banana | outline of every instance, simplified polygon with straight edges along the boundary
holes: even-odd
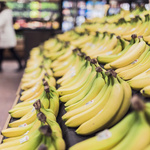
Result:
[[[70,56],[72,57],[70,57],[66,60],[60,65],[54,68],[53,67],[54,75],[56,74],[54,73],[62,70],[65,70],[73,66],[74,63],[76,59],[76,54],[72,55]]]
[[[90,90],[86,96],[78,102],[65,108],[66,111],[70,111],[85,105],[91,100],[92,100],[96,97],[103,87],[105,83],[104,79],[102,78],[101,73],[97,73],[96,79],[95,79],[91,89]]]
[[[15,118],[20,118],[27,114],[30,110],[31,112],[33,108],[32,104],[31,106],[27,106],[22,108],[23,109],[17,108],[11,111],[14,111],[10,113],[11,112],[9,112],[12,117]]]
[[[139,92],[141,92],[143,96],[148,97],[150,97],[150,85],[145,87]]]
[[[38,131],[37,131],[34,137],[35,138],[29,138],[31,137],[27,136],[23,139],[22,140],[21,142],[22,144],[15,146],[10,147],[8,148],[4,148],[4,150],[13,150],[11,149],[20,150],[20,149],[25,150],[30,149],[31,150],[35,150],[38,146],[42,139],[42,136],[40,132]],[[23,142],[25,143],[22,143]]]
[[[77,69],[72,68],[71,72],[69,73],[71,74],[68,74],[67,76],[68,79],[66,79],[67,80],[61,83],[61,87],[60,88],[70,87],[71,86],[77,83],[77,82],[81,77],[82,79],[82,77],[85,72],[86,67],[87,63],[87,62],[84,61],[86,60],[82,61],[81,59],[81,66],[77,68],[79,69]],[[65,76],[63,77],[65,78]],[[68,76],[69,75],[69,78]]]
[[[55,38],[51,39],[50,39],[46,41],[45,41],[43,46],[45,50],[53,49],[58,43],[58,40]]]
[[[136,60],[131,63],[131,64],[121,68],[115,70],[116,73],[120,73],[121,72],[132,68],[136,66],[141,63],[146,56],[149,51],[149,46],[146,46],[146,49],[143,53],[139,58],[139,59]]]
[[[62,138],[62,132],[60,127],[58,123],[54,121],[50,120],[47,118],[46,121],[51,128],[54,133],[55,131],[55,133],[58,137]]]
[[[28,73],[24,73],[22,78],[21,81],[21,82],[25,82],[29,80],[29,79],[36,78],[40,75],[41,71],[41,68],[39,66],[37,69],[32,72]]]
[[[150,148],[150,144],[144,149],[145,150],[149,150]]]
[[[41,126],[41,122],[37,119],[36,118],[35,123],[31,128],[31,129],[26,132],[24,132],[26,133],[20,136],[8,138],[3,140],[3,143],[7,143],[8,141],[8,143],[13,141],[21,139],[26,135],[27,135],[31,134]]]
[[[24,100],[23,99],[23,103],[25,100],[26,102],[29,101],[36,99],[37,99],[42,96],[43,90],[44,92],[44,88],[45,87],[41,86],[40,90],[31,97]]]
[[[33,80],[28,83],[25,83],[21,85],[21,88],[24,90],[28,89],[34,86],[34,84],[35,86],[37,82],[41,80],[44,76],[45,72],[44,68],[43,70],[38,78],[37,78]]]
[[[141,150],[145,148],[149,144],[150,134],[149,135],[150,128],[147,122],[146,121],[145,117],[144,112],[138,112],[138,119],[133,126],[130,131],[127,135],[117,146],[112,149],[114,150],[118,150],[122,149],[127,150],[135,150],[133,149]]]
[[[51,93],[50,94],[50,108],[54,113],[56,117],[57,117],[59,110],[59,97]]]
[[[106,46],[103,46],[103,48],[99,50],[94,50],[96,51],[91,53],[93,54],[88,54],[93,58],[95,58],[97,56],[109,53],[109,52],[113,51],[113,50],[117,44],[117,40],[116,36],[113,35],[113,36],[110,41],[110,44]]]
[[[146,106],[144,112],[145,110],[145,114],[147,119],[150,125],[150,103],[146,103],[145,106]]]
[[[22,92],[21,95],[20,99],[21,101],[25,101],[27,99],[34,96],[37,92],[38,93],[43,85],[42,86],[42,81],[41,81],[37,83],[36,84],[36,85],[31,88],[27,90]]]
[[[9,142],[4,143],[0,145],[0,149],[10,148],[10,147],[22,145],[22,143],[27,142],[32,139],[36,138],[37,135],[39,131],[37,130],[36,130],[31,133],[27,135],[23,135],[25,136],[19,139],[14,140]]]
[[[53,143],[55,147],[56,150],[65,150],[66,148],[65,142],[64,141],[62,137],[56,136],[58,135],[54,132],[52,132],[52,137]]]
[[[72,45],[76,47],[77,47],[92,40],[93,36],[91,35],[87,36],[89,35],[85,35],[81,37],[80,38],[80,39],[75,40],[71,42]]]
[[[92,68],[90,65],[91,64],[88,64],[85,71],[84,78],[81,78],[83,79],[79,81],[81,82],[79,82],[73,86],[69,88],[62,88],[64,89],[59,88],[58,91],[60,95],[63,95],[71,93],[76,91],[80,89],[86,82],[91,72]]]
[[[128,115],[121,121],[116,125],[110,129],[108,131],[107,129],[103,131],[102,131],[95,136],[84,141],[78,143],[72,146],[69,150],[79,150],[83,149],[90,150],[102,150],[111,149],[116,145],[127,135],[130,130],[131,126],[133,125],[136,118],[136,116],[134,112]]]
[[[56,150],[56,149],[53,142],[51,137],[46,137],[46,144],[48,148],[48,150]]]
[[[140,55],[144,52],[146,45],[146,44],[141,38],[140,41],[136,46],[136,49],[134,46],[135,46],[135,45],[131,47],[129,51],[128,49],[128,53],[127,53],[115,61],[110,63],[110,66],[113,68],[120,68],[130,64],[131,63],[138,58],[139,58]],[[132,52],[131,50],[132,48]],[[134,50],[133,48],[134,47]]]
[[[120,80],[119,81],[121,84],[123,88],[124,93],[123,100],[122,104],[121,105],[119,110],[118,111],[118,112],[110,123],[108,127],[111,127],[112,126],[122,119],[127,112],[129,108],[131,103],[130,100],[132,96],[132,91],[128,83],[121,79],[122,78],[116,77]]]
[[[77,95],[76,94],[74,98],[68,100],[65,104],[65,106],[69,106],[79,101],[86,96],[92,86],[96,76],[95,66],[93,66],[93,69],[89,76],[87,81],[89,81],[85,83],[81,88],[82,89],[78,89],[82,91],[83,92],[79,92],[81,93]]]
[[[24,124],[29,124],[35,121],[36,117],[36,112],[35,111],[31,112],[31,111],[27,113],[28,117],[26,118],[22,118],[13,122],[9,124],[9,128],[10,126],[11,128],[20,126]]]
[[[27,131],[31,129],[35,122],[32,123],[28,125],[26,125],[22,127],[9,128],[4,130],[2,130],[2,135],[6,137],[14,137],[22,135],[27,132]]]
[[[53,111],[50,109],[40,108],[40,111],[47,116],[49,120],[56,121],[56,116],[55,116]]]
[[[127,53],[129,52],[127,51],[130,51],[136,47],[138,43],[138,40],[136,39],[136,35],[133,35],[131,36],[132,38],[129,45],[124,48],[119,54],[110,56],[105,56],[104,59],[100,56],[98,56],[97,60],[99,61],[97,62],[104,63],[102,62],[107,63],[109,63],[104,66],[105,69],[110,69],[111,68],[110,63],[113,62],[117,61],[118,59],[122,57]]]
[[[128,82],[133,89],[138,90],[139,90],[149,85],[150,85],[150,67],[149,69],[142,73],[136,76],[130,80]]]
[[[92,118],[86,122],[83,123],[76,131],[77,134],[81,134],[85,135],[93,133],[101,129],[103,129],[106,124],[115,116],[121,105],[123,98],[123,89],[122,85],[118,82],[116,78],[113,77],[114,83],[114,85],[113,85],[111,93],[107,103],[106,104],[103,109],[99,111],[99,113]],[[111,111],[110,109],[111,107]]]
[[[57,80],[57,83],[61,85],[63,85],[65,81],[66,82],[67,82],[73,78],[75,78],[75,77],[79,72],[80,68],[81,69],[83,65],[85,60],[81,59],[83,58],[77,57],[76,56],[76,61],[74,65],[65,73],[63,77]]]
[[[111,94],[112,86],[111,84],[110,84],[107,90],[104,95],[101,95],[101,98],[99,95],[99,99],[94,101],[93,104],[94,106],[83,112],[70,118],[69,119],[65,124],[66,126],[71,127],[79,127],[77,126],[81,125],[87,121],[91,119],[98,113],[99,113],[99,111],[103,110],[103,109],[107,103],[110,95]]]
[[[83,51],[84,52],[89,55],[94,52],[96,51],[94,50],[101,50],[105,45],[106,47],[106,43],[110,40],[110,36],[108,34],[104,33],[105,34],[99,34],[98,37],[98,41],[97,39],[96,43],[93,44],[95,45],[86,49],[82,49]],[[102,42],[99,42],[100,41]]]
[[[72,117],[76,115],[80,114],[86,111],[94,106],[96,102],[98,102],[101,97],[102,99],[102,97],[106,92],[108,87],[108,83],[104,85],[102,89],[101,89],[97,95],[95,95],[95,96],[92,100],[92,98],[84,105],[73,110],[69,111],[65,114],[62,116],[63,121],[64,120],[67,120]]]
[[[117,74],[125,80],[127,80],[131,79],[136,76],[150,68],[150,61],[149,56],[150,58],[150,52],[148,52],[148,53],[141,63],[140,63],[136,66],[130,69],[120,72],[121,73]]]
[[[111,36],[109,35],[105,35],[104,33],[104,37],[100,43],[100,44],[97,45],[96,48],[90,49],[87,51],[86,52],[89,56],[94,57],[94,55],[97,55],[95,54],[102,52],[100,51],[104,52],[103,51],[105,52],[106,50],[106,52],[110,49],[106,47],[109,46],[107,44],[108,40],[111,44],[110,43],[109,47],[113,46],[114,48],[113,42],[112,41],[116,42],[115,43],[115,45],[117,41],[114,35],[113,35]],[[111,39],[112,36],[113,36],[113,38]]]

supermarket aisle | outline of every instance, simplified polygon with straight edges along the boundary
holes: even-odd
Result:
[[[16,96],[17,95],[15,95],[22,76],[23,71],[18,73],[14,72],[14,71],[17,67],[17,63],[14,61],[4,61],[3,66],[3,73],[0,73],[0,132],[3,127],[5,123],[6,119],[7,118],[9,109],[11,108]]]

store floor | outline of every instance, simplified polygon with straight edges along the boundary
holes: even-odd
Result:
[[[16,95],[16,92],[20,82],[21,76],[22,78],[23,71],[15,73],[17,72],[13,71],[17,68],[17,63],[14,61],[4,61],[3,66],[3,71],[4,72],[0,73],[0,132],[3,127],[8,116],[8,112],[11,108],[15,99]]]

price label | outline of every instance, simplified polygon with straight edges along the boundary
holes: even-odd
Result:
[[[100,141],[105,140],[103,139],[107,139],[111,137],[112,137],[112,133],[107,129],[101,132],[96,135],[97,136],[97,140]]]
[[[29,140],[29,136],[26,136],[21,139],[20,138],[20,142],[21,144]]]

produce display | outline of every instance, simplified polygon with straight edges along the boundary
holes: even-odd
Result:
[[[30,57],[27,63],[25,71],[21,81],[21,94],[19,103],[9,111],[10,115],[18,120],[9,123],[9,128],[1,131],[4,136],[9,138],[3,138],[3,142],[0,146],[0,149],[7,150],[21,150],[19,149],[42,150],[49,149],[63,150],[67,148],[71,150],[106,150],[110,149],[115,150],[148,150],[150,146],[150,106],[149,99],[144,97],[150,97],[150,58],[150,48],[148,44],[150,35],[148,10],[136,9],[130,13],[122,11],[119,15],[103,17],[105,18],[88,20],[80,26],[51,38],[38,47],[32,49],[30,53]],[[65,108],[65,114],[61,117],[68,129],[75,129],[76,134],[81,137],[91,135],[92,137],[77,143],[71,147],[66,147],[62,134],[64,132],[56,121],[61,105],[59,105],[59,99]]]
[[[58,2],[42,1],[30,1],[24,2],[26,1],[20,1],[20,3],[19,3],[15,1],[10,1],[6,3],[8,4],[7,5],[11,10],[12,8],[13,14],[14,28],[15,30],[24,29],[59,29],[60,27],[60,23],[59,19],[60,15],[60,7]],[[56,24],[58,25],[55,25]]]
[[[0,145],[0,149],[7,150],[11,149],[16,150],[25,149],[23,150],[31,149],[29,150],[41,149],[41,147],[45,147],[49,149],[65,150],[65,143],[62,137],[62,133],[61,129],[59,125],[56,121],[56,118],[58,114],[59,108],[59,95],[55,87],[56,81],[50,68],[51,64],[51,60],[45,56],[41,53],[40,48],[34,48],[30,54],[30,58],[27,63],[27,68],[26,66],[25,72],[21,81],[21,89],[24,91],[21,93],[20,100],[22,101],[15,106],[9,111],[10,115],[14,118],[18,118],[18,120],[11,122],[8,129],[2,130],[2,136],[8,137],[2,141],[4,142]]]

